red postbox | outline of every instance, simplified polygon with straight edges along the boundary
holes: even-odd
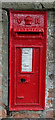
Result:
[[[43,11],[17,11],[11,10],[10,13],[10,22],[9,45],[9,109],[10,111],[27,110],[44,110],[45,102],[45,86],[46,68],[46,45],[47,27],[47,12]]]

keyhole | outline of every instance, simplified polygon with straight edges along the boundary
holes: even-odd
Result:
[[[26,81],[26,80],[22,78],[20,79],[21,83],[22,83]]]

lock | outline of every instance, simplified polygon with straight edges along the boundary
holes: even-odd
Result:
[[[30,81],[30,75],[25,75],[27,76],[23,75],[19,75],[21,76],[18,76],[18,83],[20,84],[21,83],[25,84],[28,83],[29,85]]]
[[[9,84],[9,110],[11,111],[16,110],[14,111],[23,110],[44,110],[45,106],[45,87],[46,69],[46,45],[47,27],[47,12],[45,11],[22,11],[10,10],[10,21],[9,28],[10,26],[9,39],[9,79],[10,77]]]
[[[22,78],[20,79],[21,83],[24,83],[26,80]]]

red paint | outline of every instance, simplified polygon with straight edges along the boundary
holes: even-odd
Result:
[[[44,110],[45,104],[45,86],[46,68],[46,48],[47,24],[47,12],[41,11],[43,12],[35,11],[15,11],[11,10],[10,13],[10,34],[9,41],[10,39],[9,46],[9,78],[10,76],[9,83],[9,109],[10,111],[27,110]],[[32,71],[30,72],[26,71],[22,71],[22,48],[32,48]],[[23,83],[22,81],[23,79]]]

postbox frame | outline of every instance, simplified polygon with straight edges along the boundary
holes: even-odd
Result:
[[[24,109],[22,104],[21,106],[19,105],[18,107],[17,104],[15,103],[16,101],[15,102],[16,96],[15,98],[16,94],[14,97],[14,106],[12,108],[12,102],[11,104],[12,99],[12,95],[11,94],[12,90],[11,79],[11,73],[12,75],[11,70],[11,53],[12,49],[11,46],[12,48],[11,42],[11,38],[12,40],[11,35],[11,27],[12,29],[11,22],[11,17],[13,12],[18,13],[28,13],[29,15],[29,13],[33,14],[31,13],[35,14],[35,11],[16,11],[10,10],[10,15],[9,13],[10,17],[10,21],[9,34],[9,110],[12,111],[25,110],[44,110],[45,107],[45,79],[44,82],[42,83],[41,78],[41,71],[42,65],[41,61],[42,57],[41,55],[43,54],[42,51],[42,46],[36,45],[38,46],[33,46],[33,49],[35,47],[39,48],[41,53],[40,54],[40,81],[39,94],[39,104],[36,104],[33,108],[32,104],[28,105],[26,105],[28,104],[24,105]],[[46,42],[47,36],[47,12],[43,11],[41,13],[42,14],[46,15],[45,16],[45,20],[44,18],[45,23],[44,27],[45,25],[45,33],[44,34],[45,38],[45,42]],[[18,46],[15,46],[15,53],[16,51],[16,47],[26,48],[26,47],[29,48],[30,47],[31,49],[31,46],[28,46],[24,45],[26,46],[22,46],[16,45]],[[45,68],[46,69],[46,65],[46,61],[45,59],[45,63],[44,70]],[[36,11],[36,14],[40,13],[40,12],[41,11]],[[45,53],[46,53],[46,43],[45,45]],[[34,70],[31,72],[27,72],[29,73],[33,73],[34,71]],[[15,77],[15,85],[16,83],[16,75]],[[46,79],[46,77],[44,74],[44,78]],[[16,85],[14,89],[15,91],[16,89]],[[43,96],[42,95],[42,91],[44,93]],[[44,89],[44,92],[41,90],[42,89]],[[46,72],[47,71],[45,69],[45,72],[46,74]],[[41,88],[42,84],[43,85],[43,87]],[[45,54],[45,58],[46,58],[46,54]],[[16,74],[16,70],[15,68],[15,72]],[[34,64],[34,60],[33,63],[31,64]],[[16,63],[14,64],[16,65]],[[14,67],[16,68],[16,66]],[[42,96],[42,98],[40,97]]]

